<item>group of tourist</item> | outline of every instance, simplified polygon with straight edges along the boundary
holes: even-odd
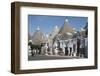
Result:
[[[47,43],[43,44],[41,44],[41,48],[37,49],[39,48],[34,48],[32,51],[30,48],[30,54],[33,56],[38,54],[43,55],[52,55],[67,56],[74,56],[87,58],[88,55],[86,54],[88,54],[87,49],[88,51],[87,47],[88,49],[87,45],[88,47],[88,42],[87,38],[82,37],[79,37],[75,38],[69,39],[65,41],[64,40],[62,41],[59,40],[54,42],[51,44]]]

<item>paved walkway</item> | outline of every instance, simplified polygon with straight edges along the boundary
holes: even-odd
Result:
[[[29,56],[28,59],[29,61],[34,60],[49,60],[62,59],[80,59],[80,57],[65,56],[55,55],[36,55],[34,56]]]

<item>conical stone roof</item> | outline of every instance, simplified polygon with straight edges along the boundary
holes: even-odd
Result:
[[[70,25],[69,24],[67,19],[66,19],[63,26],[61,28],[59,32],[59,34],[62,34],[69,33],[73,34],[74,31],[72,26]]]
[[[53,31],[51,33],[51,37],[52,39],[57,35],[59,31],[59,27],[56,25],[53,29]]]
[[[73,27],[69,25],[67,18],[64,23],[64,24],[59,31],[58,35],[54,38],[61,40],[65,40],[69,39],[73,37],[73,33],[75,32],[73,29]]]
[[[38,45],[42,45],[40,44],[45,42],[45,38],[43,33],[42,32],[39,28],[39,26],[33,35],[32,38],[32,40],[33,44]]]

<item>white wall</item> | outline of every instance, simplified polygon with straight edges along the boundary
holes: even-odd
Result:
[[[10,7],[11,9],[10,4],[12,2],[16,0],[13,0],[1,0],[0,3],[0,76],[15,76],[17,75],[15,75],[11,73],[10,72],[10,65],[11,55],[10,57],[11,53],[11,42],[10,37],[11,39],[10,35],[11,37],[11,19],[10,10],[11,12]],[[58,72],[46,73],[30,74],[22,74],[17,76],[22,76],[24,75],[27,76],[56,76],[54,75],[59,76],[95,76],[93,75],[98,76],[100,76],[99,73],[100,75],[100,59],[99,60],[98,62],[99,66],[98,70],[89,70],[73,71]],[[47,3],[53,3],[62,4],[66,4],[81,5],[94,6],[98,6],[98,12],[99,10],[98,17],[99,17],[98,20],[100,20],[100,0],[31,0],[30,1],[30,2],[33,1],[32,2]],[[29,1],[29,0],[17,0],[18,1],[25,1],[25,2]],[[100,35],[98,39],[98,44],[100,41]],[[98,28],[100,28],[99,23],[100,25],[100,22],[98,22]],[[98,51],[99,55],[98,59],[99,58],[100,58],[100,52],[100,51]],[[98,29],[98,33],[100,33],[100,29]]]

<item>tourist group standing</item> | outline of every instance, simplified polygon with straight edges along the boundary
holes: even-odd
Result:
[[[88,49],[87,45],[88,47],[88,42],[87,38],[82,37],[79,37],[75,38],[69,39],[65,41],[59,41],[59,40],[54,42],[51,44],[47,43],[41,44],[40,48],[36,48],[32,49],[30,53],[32,56],[40,54],[38,55],[50,55],[65,56],[80,57],[87,58],[87,53],[88,55],[87,49],[88,51],[87,47]]]

